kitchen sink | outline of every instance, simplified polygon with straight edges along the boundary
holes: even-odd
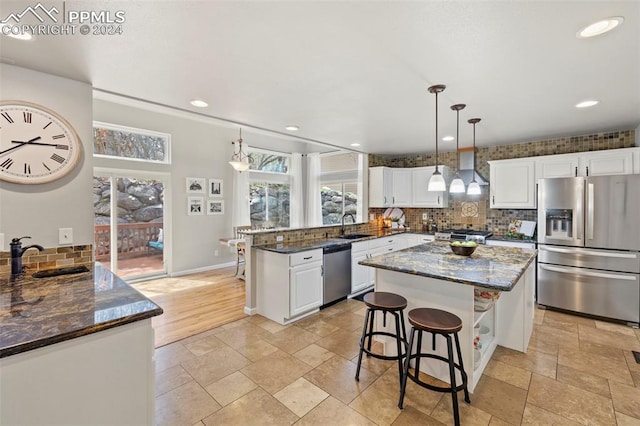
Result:
[[[338,238],[352,240],[357,239],[371,237],[373,236],[370,234],[351,234],[347,235],[344,235]]]

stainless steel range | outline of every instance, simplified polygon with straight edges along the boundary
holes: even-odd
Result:
[[[447,240],[470,241],[474,241],[480,244],[486,244],[486,239],[494,235],[489,231],[482,231],[466,229],[449,229],[437,232],[436,231],[435,236],[436,240]]]

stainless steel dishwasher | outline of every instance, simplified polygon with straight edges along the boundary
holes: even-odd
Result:
[[[337,245],[323,248],[323,267],[324,271],[323,284],[323,306],[345,298],[351,293],[351,244]]]

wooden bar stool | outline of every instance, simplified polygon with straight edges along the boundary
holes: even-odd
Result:
[[[427,308],[419,308],[409,311],[408,318],[412,326],[408,349],[409,354],[406,358],[401,383],[400,397],[398,407],[402,409],[407,380],[409,378],[419,385],[434,391],[451,393],[453,406],[455,426],[460,424],[457,396],[457,391],[464,390],[465,402],[470,403],[469,393],[467,387],[467,375],[464,369],[458,335],[458,331],[462,330],[462,321],[458,316],[442,310]],[[432,385],[419,380],[420,358],[433,358],[448,363],[450,376],[450,387],[443,387]],[[433,333],[433,349],[435,350],[436,335],[442,335],[447,341],[448,358],[436,354],[422,353],[422,331]],[[459,364],[454,363],[452,335],[455,341],[457,355]],[[461,385],[456,385],[455,368],[460,371],[462,379]],[[409,373],[409,367],[411,359],[415,359],[414,375]],[[416,352],[412,352],[414,337],[418,333]]]
[[[362,335],[360,341],[360,348],[355,379],[359,381],[359,375],[362,359],[363,352],[370,356],[380,359],[387,360],[397,360],[398,364],[399,378],[402,379],[403,369],[403,359],[407,353],[407,347],[406,332],[403,311],[407,306],[407,300],[403,297],[394,293],[382,292],[370,292],[365,295],[363,299],[368,308],[366,312]],[[395,338],[396,342],[397,355],[393,356],[389,356],[373,353],[371,350],[373,336],[386,336]],[[384,331],[374,331],[375,315],[376,310],[383,312],[383,326],[386,326],[386,314],[391,313],[395,319],[395,333]]]

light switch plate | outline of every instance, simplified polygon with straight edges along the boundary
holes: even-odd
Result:
[[[427,213],[423,213],[422,216],[422,220],[427,220]]]
[[[59,244],[64,245],[68,245],[73,244],[73,229],[71,228],[59,228]]]
[[[281,242],[283,241],[283,237],[282,235],[278,235],[277,237],[276,235],[276,242]]]

